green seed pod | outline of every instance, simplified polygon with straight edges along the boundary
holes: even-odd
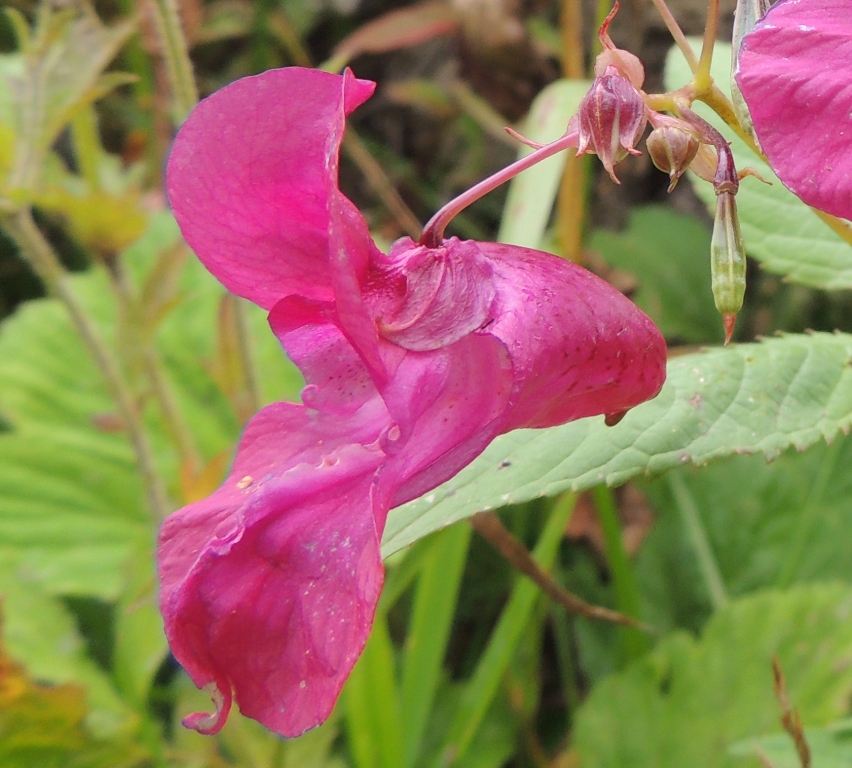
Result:
[[[722,315],[726,332],[726,344],[730,341],[736,316],[742,307],[746,284],[746,263],[744,242],[739,223],[734,193],[724,192],[718,195],[711,244],[711,273],[712,291],[716,307]]]

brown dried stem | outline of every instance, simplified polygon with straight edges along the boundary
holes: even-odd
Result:
[[[802,768],[812,768],[810,749],[805,737],[799,712],[792,707],[789,697],[786,682],[777,656],[773,655],[772,662],[775,694],[782,711],[781,722],[785,730],[793,739]]]
[[[524,545],[509,532],[496,514],[489,512],[477,513],[470,519],[472,526],[487,542],[517,570],[532,580],[552,599],[570,612],[589,619],[598,620],[631,627],[654,633],[652,628],[613,610],[587,603],[555,582],[551,576],[538,565]]]

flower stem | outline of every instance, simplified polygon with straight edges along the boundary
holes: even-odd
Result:
[[[251,348],[251,336],[249,327],[247,310],[248,308],[246,300],[235,296],[236,300],[234,319],[236,332],[245,382],[245,386],[252,412],[260,410],[263,402],[257,370]]]
[[[565,160],[557,194],[555,224],[562,255],[569,260],[579,264],[582,260],[582,239],[586,210],[587,177],[588,159],[569,155]],[[583,79],[587,74],[584,70],[584,50],[581,0],[562,0],[560,23],[562,34],[562,62],[563,76],[570,79]],[[595,34],[592,45],[600,45]]]
[[[686,106],[679,105],[679,110],[681,117],[698,130],[703,140],[714,146],[718,155],[718,161],[713,184],[717,195],[724,193],[736,194],[739,186],[739,181],[732,152],[729,143],[717,129]]]
[[[652,0],[653,3],[664,22],[676,44],[680,49],[691,71],[695,74],[699,68],[699,61],[685,35],[664,0]]]
[[[199,96],[188,46],[175,0],[153,0],[155,23],[162,42],[164,56],[173,96],[173,120],[180,126],[198,102]],[[239,350],[249,392],[254,405],[259,409],[262,401],[259,391],[258,378],[249,346],[248,330],[245,305],[238,301],[235,307],[238,334],[240,339]]]
[[[562,44],[562,53],[561,60],[563,77],[571,79],[580,79],[584,77],[584,57],[582,13],[582,3],[578,0],[561,0],[560,25]]]
[[[351,126],[347,128],[343,143],[343,149],[346,154],[358,167],[366,179],[369,185],[378,196],[399,225],[410,237],[415,238],[421,230],[421,223],[406,204],[381,166],[369,151],[363,141]]]
[[[135,351],[140,356],[142,365],[169,431],[179,453],[182,465],[194,473],[200,469],[202,462],[191,433],[185,424],[179,407],[166,379],[163,363],[152,338],[145,327],[138,327],[143,321],[143,312],[123,264],[118,258],[107,263],[107,269],[117,302],[129,312],[130,322],[127,331],[135,334],[133,338]]]
[[[173,103],[172,107],[174,123],[181,125],[198,101],[198,93],[186,40],[175,0],[153,0],[152,6],[155,24],[162,43],[162,51],[172,92]]]
[[[135,398],[111,353],[100,336],[97,327],[70,286],[68,274],[33,220],[29,209],[21,209],[3,218],[5,227],[18,246],[22,255],[41,279],[51,294],[64,304],[78,333],[95,361],[110,394],[114,398],[130,439],[151,511],[160,520],[168,514],[168,504],[156,470],[153,452],[142,424],[140,412]]]
[[[545,145],[480,182],[445,205],[427,223],[419,239],[419,244],[432,248],[438,247],[443,240],[446,227],[457,214],[482,197],[521,172],[543,160],[569,147],[576,147],[578,142],[578,132],[572,131],[553,142]]]
[[[702,49],[697,71],[694,71],[694,83],[699,94],[711,88],[713,83],[711,72],[712,57],[718,31],[719,9],[719,0],[709,0],[707,18],[704,35]]]

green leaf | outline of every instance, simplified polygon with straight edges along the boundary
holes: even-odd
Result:
[[[22,190],[32,191],[44,157],[61,131],[70,121],[75,111],[91,103],[117,85],[127,81],[127,77],[115,74],[101,77],[103,71],[135,29],[134,22],[123,22],[111,27],[104,26],[87,4],[79,4],[78,10],[54,11],[49,3],[39,5],[35,29],[26,34],[19,30],[19,43],[24,64],[20,77],[15,77],[13,67],[0,67],[0,74],[4,81],[0,90],[8,90],[16,95],[15,111],[16,157],[8,185],[12,193]]]
[[[121,599],[116,607],[116,616],[114,624],[114,644],[112,666],[116,687],[125,699],[141,712],[147,712],[147,702],[154,676],[168,653],[168,648],[157,603],[156,575],[153,560],[153,554],[149,547],[129,553],[127,570],[128,574]]]
[[[51,426],[31,424],[14,432],[0,434],[0,558],[16,571],[17,577],[42,585],[54,594],[78,595],[85,594],[107,599],[116,598],[124,581],[124,565],[134,548],[147,545],[150,552],[153,539],[153,522],[142,507],[141,486],[128,448],[116,435],[101,435],[62,425]],[[6,587],[0,576],[0,590]]]
[[[719,129],[731,142],[738,169],[752,167],[773,184],[767,185],[752,177],[745,178],[741,183],[737,199],[740,221],[748,255],[760,261],[767,270],[784,275],[790,281],[811,287],[829,289],[852,288],[852,247],[823,223],[810,208],[784,187],[767,164],[750,150],[742,140],[735,136],[719,117],[703,104],[696,103],[693,109]],[[717,43],[714,49],[712,74],[722,92],[730,95],[730,45]],[[690,81],[692,76],[678,48],[672,47],[666,62],[666,83],[669,88],[677,88]],[[709,208],[715,206],[715,194],[710,183],[695,179],[693,187]]]
[[[631,214],[627,228],[622,232],[596,230],[590,238],[589,247],[599,252],[610,266],[628,272],[636,278],[638,286],[632,297],[638,306],[652,318],[667,339],[678,339],[688,343],[714,342],[718,337],[718,313],[715,308],[711,292],[709,263],[710,247],[710,230],[696,219],[677,212],[667,207],[654,205],[637,208]]]
[[[495,698],[501,681],[506,673],[532,616],[535,605],[541,594],[537,584],[519,575],[509,598],[469,681],[465,684],[441,751],[432,765],[436,768],[468,764],[467,756]],[[554,505],[532,554],[539,566],[547,572],[553,568],[566,525],[576,502],[572,496],[560,500]]]
[[[586,419],[546,430],[519,430],[496,439],[484,453],[455,477],[427,495],[391,511],[383,542],[385,556],[434,530],[482,510],[491,509],[567,490],[583,490],[602,482],[615,486],[636,475],[658,473],[685,464],[703,465],[712,460],[740,453],[762,453],[770,460],[792,445],[802,449],[852,426],[852,336],[842,334],[789,335],[756,344],[739,345],[676,358],[669,362],[667,383],[658,397],[632,410],[616,427],[606,427],[601,418]]]
[[[123,690],[133,701],[142,698],[163,645],[153,600],[153,580],[145,587],[132,574],[131,563],[152,563],[157,522],[144,507],[141,483],[128,440],[88,352],[74,332],[63,307],[52,299],[29,302],[0,325],[0,415],[13,429],[0,434],[0,557],[8,566],[6,575],[0,574],[0,592],[8,580],[24,579],[55,595],[88,595],[111,601],[128,594],[121,610],[140,603],[146,607],[119,620],[118,653],[140,653],[146,661],[138,676],[117,668]],[[164,363],[166,378],[204,460],[230,455],[243,424],[211,372],[216,346],[217,319],[223,290],[194,258],[183,265],[174,295],[156,330],[156,341]],[[301,379],[266,326],[265,313],[257,309],[249,314],[254,354],[263,371],[266,392],[279,398],[296,395]],[[148,234],[121,255],[136,284],[142,286],[162,253],[178,243],[178,231],[170,215],[155,216]],[[76,276],[72,284],[108,342],[118,346],[115,303],[103,269]],[[160,469],[171,490],[179,491],[180,461],[159,412],[149,406],[145,415]]]
[[[852,526],[852,478],[848,470],[852,457],[852,439],[843,436],[830,446],[818,445],[801,454],[791,449],[768,466],[761,457],[735,456],[700,470],[688,469],[676,470],[683,488],[697,512],[703,532],[727,594],[735,596],[763,588],[800,582],[839,579],[852,581],[852,565],[846,533]],[[674,472],[644,487],[657,512],[654,526],[639,553],[636,567],[645,600],[644,617],[659,629],[677,625],[697,629],[712,610],[694,547],[687,541],[679,501],[671,491]]]
[[[415,763],[439,686],[443,680],[443,664],[455,612],[457,599],[472,533],[472,527],[458,524],[438,533],[430,541],[431,547],[418,580],[402,659],[401,698],[403,717],[403,744],[405,751],[404,765],[411,766]]]
[[[739,740],[777,730],[779,711],[773,689],[771,661],[775,653],[785,674],[791,698],[806,725],[823,726],[846,713],[852,689],[852,625],[848,620],[852,607],[852,590],[848,585],[818,584],[783,592],[765,592],[733,602],[713,616],[699,641],[681,632],[666,638],[655,651],[626,670],[599,683],[577,714],[573,747],[584,768],[703,768],[722,768],[741,764],[727,753],[730,746]]]
[[[136,722],[135,717],[118,696],[107,676],[88,656],[85,645],[77,630],[74,619],[63,605],[40,590],[37,584],[3,578],[4,641],[10,657],[23,664],[31,675],[41,681],[52,684],[74,683],[82,687],[85,696],[86,710],[85,721],[90,732],[97,737],[108,737],[133,728]]]
[[[26,670],[0,650],[0,763],[5,768],[128,768],[150,764],[144,751],[124,735],[104,740],[94,737],[86,723],[86,691],[78,686],[67,684],[55,686],[33,680]]]
[[[397,768],[404,763],[403,726],[395,673],[394,652],[385,617],[379,617],[373,626],[370,637],[362,654],[352,671],[344,687],[346,725],[356,768]]]
[[[518,176],[511,182],[498,236],[500,242],[533,248],[540,247],[558,189],[565,162],[565,153],[560,154],[539,163]],[[559,80],[545,87],[534,101],[522,132],[531,140],[541,143],[551,142],[565,134],[569,120],[577,111],[580,102],[590,87],[590,82],[574,80]],[[519,153],[519,159],[531,153],[532,148],[523,146]]]
[[[850,768],[852,764],[852,719],[845,719],[822,728],[805,729],[805,737],[811,753],[812,763],[815,768]],[[801,768],[801,762],[790,734],[784,733],[775,735],[749,739],[732,745],[730,754],[736,756],[760,755],[770,759],[774,768]]]

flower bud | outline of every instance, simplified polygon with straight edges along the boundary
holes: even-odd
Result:
[[[738,218],[735,194],[728,192],[723,192],[717,196],[717,200],[711,244],[711,284],[716,308],[722,315],[726,333],[725,343],[730,342],[737,314],[742,307],[746,283],[746,266],[744,242]]]
[[[646,140],[647,150],[655,166],[670,176],[669,193],[674,189],[680,177],[695,158],[701,143],[697,131],[684,121],[660,114],[655,123],[656,126]]]
[[[634,144],[641,138],[647,123],[647,109],[641,94],[628,79],[620,75],[614,67],[609,67],[605,74],[597,77],[581,102],[578,113],[579,138],[577,156],[590,152],[597,154],[610,176],[616,183],[620,183],[614,173],[613,166],[629,154],[640,154]]]

